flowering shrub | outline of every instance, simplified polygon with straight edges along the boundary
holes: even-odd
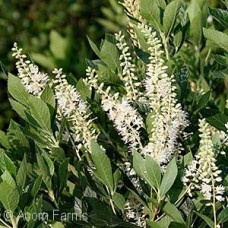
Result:
[[[77,81],[70,75],[63,73],[63,69],[53,69],[52,75],[41,72],[36,64],[25,55],[16,43],[12,49],[19,75],[8,74],[8,88],[11,106],[21,118],[20,124],[12,120],[6,133],[0,131],[1,181],[0,179],[1,224],[5,227],[47,227],[165,227],[226,227],[228,219],[227,202],[227,160],[226,155],[228,143],[227,66],[228,36],[221,31],[227,23],[227,11],[222,9],[208,9],[203,2],[192,1],[188,4],[175,0],[168,4],[164,1],[138,0],[125,0],[123,4],[128,18],[128,32],[121,31],[113,35],[106,35],[99,48],[89,39],[89,43],[99,59],[87,61],[86,77]],[[78,216],[71,218],[64,216],[67,212]],[[217,22],[212,24],[211,18]],[[218,90],[219,85],[224,91]],[[208,21],[203,20],[208,17]]]

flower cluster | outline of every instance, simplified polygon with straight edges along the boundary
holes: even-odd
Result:
[[[186,113],[182,110],[181,105],[177,102],[174,83],[174,76],[170,76],[166,73],[167,65],[166,67],[162,58],[163,52],[161,49],[161,45],[160,41],[157,37],[155,32],[152,31],[152,28],[146,25],[140,24],[139,27],[144,35],[147,41],[148,47],[149,45],[148,51],[150,55],[149,60],[150,61],[147,67],[145,84],[146,94],[147,99],[152,112],[151,118],[152,124],[151,134],[148,145],[144,147],[142,154],[150,154],[159,164],[163,164],[168,162],[171,156],[175,151],[177,147],[177,141],[178,137],[182,132],[188,123],[186,119]]]
[[[140,0],[124,0],[124,2],[122,3],[125,8],[125,11],[128,16],[129,16],[128,25],[129,28],[128,31],[131,37],[132,41],[135,46],[140,46],[137,36],[136,32],[135,31],[135,25],[131,20],[130,18],[132,17],[136,19],[141,22],[143,21],[143,19],[140,13]]]
[[[82,99],[80,95],[76,90],[75,87],[69,84],[66,79],[66,75],[62,74],[62,69],[56,69],[52,72],[57,76],[54,81],[55,87],[55,96],[57,101],[58,107],[58,111],[60,115],[66,117],[70,124],[70,130],[78,152],[83,145],[88,153],[91,151],[90,146],[91,139],[96,139],[97,137],[96,130],[92,127],[93,119],[90,119],[90,114],[87,113],[88,109],[87,105]]]
[[[219,176],[221,172],[218,168],[216,164],[216,160],[214,150],[214,146],[212,140],[212,132],[210,127],[208,123],[206,123],[205,118],[199,121],[200,140],[200,144],[199,148],[198,153],[195,158],[185,170],[184,176],[183,176],[182,180],[184,184],[188,189],[188,194],[192,197],[192,192],[198,190],[202,193],[204,199],[210,201],[209,206],[214,200],[223,201],[224,199],[223,195],[225,188],[221,184],[222,178]]]
[[[103,89],[104,85],[102,82],[98,87],[98,77],[95,70],[89,67],[87,69],[87,74],[89,77],[83,82],[90,87],[94,87],[101,96],[101,102],[103,110],[108,113],[109,119],[113,121],[115,127],[119,133],[122,137],[122,139],[129,147],[130,153],[134,150],[141,149],[142,147],[140,139],[139,129],[143,126],[143,120],[141,116],[137,112],[130,104],[128,100],[124,98],[120,98],[118,93],[111,95],[109,86],[106,90]]]
[[[41,73],[39,70],[38,66],[34,64],[29,60],[28,60],[26,55],[22,54],[22,49],[18,49],[17,43],[14,43],[14,45],[12,49],[13,53],[13,56],[17,59],[16,66],[16,67],[18,71],[18,76],[21,80],[22,83],[25,87],[28,92],[36,96],[39,96],[49,81],[47,74]]]
[[[141,18],[142,20],[142,17],[140,13],[140,0],[124,0],[123,5],[125,7],[127,15],[128,15],[135,18],[140,20]]]
[[[139,201],[136,197],[130,196],[127,201],[124,208],[125,212],[126,220],[140,227],[146,227],[146,218],[147,218],[146,214],[143,213],[144,207]]]
[[[122,68],[122,75],[121,75],[123,82],[124,80],[125,89],[127,93],[126,95],[127,99],[132,100],[138,100],[140,96],[139,85],[141,84],[136,80],[138,79],[135,74],[136,68],[135,64],[132,63],[132,59],[128,44],[125,41],[125,37],[122,33],[122,32],[117,33],[119,34],[115,34],[115,37],[117,41],[117,44],[116,44],[121,53],[120,58],[121,63],[120,65]]]

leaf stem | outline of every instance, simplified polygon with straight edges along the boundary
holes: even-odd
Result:
[[[9,225],[0,218],[0,222],[2,222],[6,227],[11,228]]]
[[[106,187],[107,191],[110,196],[110,199],[109,199],[111,207],[114,213],[115,214],[116,214],[115,207],[112,200],[113,193],[109,190],[107,186]]]
[[[174,204],[176,206],[185,195],[188,191],[188,189],[189,189],[191,185],[189,185],[179,198],[177,200]],[[156,223],[158,221],[166,215],[166,213],[163,213],[162,215],[158,217],[155,221]]]
[[[212,183],[213,193],[213,201],[212,206],[213,210],[214,224],[214,228],[218,227],[217,226],[217,221],[216,212],[216,208],[215,193],[215,188],[214,179],[212,179]]]
[[[164,48],[167,61],[168,59],[169,61],[169,54],[167,42],[167,38],[166,38],[164,33],[161,32],[160,34]]]

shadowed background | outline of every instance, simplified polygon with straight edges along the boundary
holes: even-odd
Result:
[[[6,90],[6,77],[3,71],[7,69],[9,72],[16,73],[15,68],[15,61],[12,57],[11,49],[15,40],[18,44],[18,46],[24,49],[25,53],[30,55],[31,59],[35,61],[43,70],[50,72],[56,67],[62,67],[66,73],[72,73],[77,79],[85,76],[85,58],[93,58],[93,54],[88,44],[86,36],[88,36],[97,43],[104,35],[105,32],[115,32],[121,27],[125,25],[125,20],[122,7],[117,2],[117,0],[66,0],[62,1],[54,0],[47,1],[41,0],[19,0],[0,0],[0,59],[2,68],[0,72],[0,129],[4,129],[8,127],[10,119],[15,116],[9,105]]]

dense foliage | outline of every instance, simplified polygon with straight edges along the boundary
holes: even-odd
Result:
[[[4,69],[14,73],[15,69],[11,54],[9,51],[12,47],[14,42],[18,42],[29,55],[45,70],[50,71],[55,67],[63,67],[66,72],[74,74],[78,78],[83,77],[86,65],[84,60],[93,56],[87,41],[86,36],[91,37],[94,41],[98,41],[103,35],[105,31],[114,32],[126,23],[123,13],[122,7],[114,0],[91,0],[89,5],[87,1],[81,0],[73,1],[69,0],[60,2],[55,0],[48,1],[36,0],[35,1],[27,0],[18,1],[16,0],[8,1],[0,0],[0,28],[1,32],[0,41],[0,59],[3,69],[0,73],[0,129],[6,128],[11,118],[15,116],[10,109],[10,105],[7,101],[6,80],[4,73]]]
[[[222,2],[217,8],[211,8],[206,0],[193,0],[189,2],[178,0],[169,1],[133,0],[126,0],[122,3],[128,18],[128,30],[106,35],[98,48],[90,38],[89,43],[98,59],[86,61],[87,67],[83,79],[64,73],[64,66],[45,61],[49,70],[53,66],[53,73],[44,73],[22,49],[15,43],[12,50],[16,63],[17,75],[7,73],[9,98],[10,104],[20,118],[18,122],[12,120],[6,132],[0,131],[0,222],[2,227],[151,227],[159,228],[175,227],[228,227],[227,195],[228,173],[227,167],[228,135],[228,85],[227,81],[228,43],[227,26],[228,22],[227,1]],[[52,51],[60,55],[65,42],[58,38],[58,43]],[[71,55],[63,55],[64,61],[68,61]],[[51,33],[53,37],[60,37],[55,33]]]

